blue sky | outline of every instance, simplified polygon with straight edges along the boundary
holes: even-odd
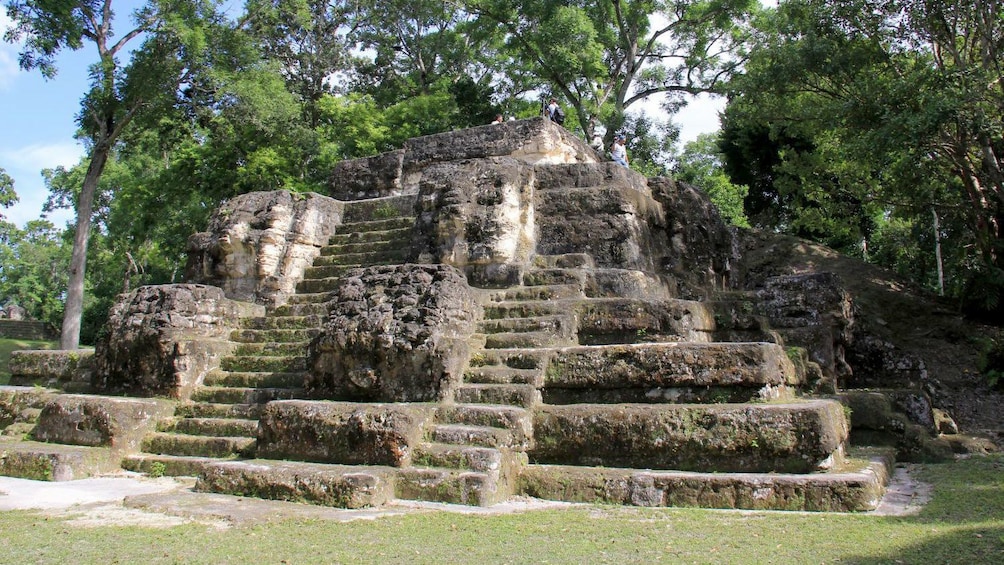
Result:
[[[25,222],[39,218],[47,193],[41,174],[42,169],[75,165],[84,153],[84,147],[73,138],[76,127],[75,118],[87,84],[87,67],[98,59],[95,47],[86,44],[81,50],[63,52],[57,61],[58,74],[54,79],[46,81],[38,71],[26,72],[19,69],[17,62],[18,47],[0,40],[0,165],[15,181],[15,190],[21,201],[0,213],[9,221],[23,227]],[[717,113],[722,107],[721,101],[702,98],[696,100],[674,119],[682,126],[683,140],[690,140],[702,133],[719,129]],[[58,226],[62,226],[76,215],[74,211],[60,210],[48,215],[48,219]],[[0,35],[9,27],[10,21],[0,5]],[[138,0],[125,0],[121,6],[135,5]]]
[[[71,166],[80,160],[84,148],[72,138],[76,128],[75,117],[87,83],[87,66],[98,56],[85,49],[60,56],[57,76],[47,82],[38,71],[26,72],[20,70],[17,63],[17,47],[0,41],[0,148],[0,165],[15,181],[15,189],[20,199],[18,204],[0,212],[9,221],[21,226],[28,220],[38,218],[47,193],[41,175],[41,170],[58,166]],[[68,211],[50,215],[49,219],[59,226],[74,215]],[[6,30],[10,25],[4,9],[0,6],[0,30]]]

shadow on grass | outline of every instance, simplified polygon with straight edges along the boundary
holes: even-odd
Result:
[[[1004,563],[1004,454],[982,457],[975,457],[965,461],[925,466],[919,478],[934,485],[935,492],[932,499],[918,515],[899,519],[905,525],[919,527],[929,533],[923,542],[892,550],[881,555],[849,556],[844,561],[861,564],[890,563],[966,563]]]

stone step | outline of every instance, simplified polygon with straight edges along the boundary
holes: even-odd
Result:
[[[491,302],[504,302],[534,300],[545,300],[584,297],[581,287],[576,284],[555,284],[553,285],[523,286],[490,291],[487,298]]]
[[[677,387],[573,388],[564,388],[549,386],[545,384],[541,389],[542,403],[552,405],[589,404],[727,404],[777,402],[788,402],[796,400],[796,390],[783,384],[754,388],[743,386],[681,386]]]
[[[533,258],[533,265],[538,268],[594,268],[595,264],[591,256],[585,253],[567,253],[569,254],[547,255],[538,255]]]
[[[206,375],[203,385],[213,387],[243,387],[266,388],[290,388],[297,389],[302,388],[307,372],[303,371],[289,372],[278,372],[234,371],[212,370]]]
[[[151,476],[168,476],[181,477],[186,476],[195,477],[200,475],[208,464],[220,462],[218,458],[205,457],[170,455],[137,454],[126,456],[122,461],[122,468],[129,471],[144,473]]]
[[[0,430],[0,437],[11,438],[25,438],[34,428],[36,424],[33,422],[14,422],[1,429]]]
[[[367,241],[351,241],[346,243],[336,244],[329,244],[321,248],[321,252],[319,256],[315,261],[316,265],[318,260],[332,256],[355,253],[381,253],[394,250],[399,248],[402,241],[408,241],[408,236],[410,236],[410,230],[401,230],[401,236]]]
[[[513,434],[507,429],[490,426],[482,426],[455,424],[438,424],[433,426],[429,438],[436,443],[466,446],[473,446],[490,448],[511,447],[514,442]]]
[[[575,346],[579,344],[574,337],[544,330],[546,331],[539,331],[516,332],[502,333],[492,333],[485,336],[484,349],[501,349],[524,348],[528,349]]]
[[[403,242],[389,242],[392,243],[387,250],[363,252],[344,253],[318,256],[313,262],[313,266],[305,271],[305,276],[315,277],[319,268],[332,266],[394,264],[406,262],[410,252],[408,245],[402,245]]]
[[[321,255],[337,252],[335,250],[327,251],[329,247],[334,248],[343,245],[355,243],[392,241],[398,241],[410,239],[411,233],[411,226],[391,229],[368,231],[359,231],[344,233],[337,233],[331,236],[328,242],[328,245],[321,248]]]
[[[495,349],[481,351],[473,355],[470,361],[470,367],[504,366],[519,369],[542,369],[546,367],[549,361],[555,353],[548,351],[536,351],[521,349]]]
[[[544,383],[543,372],[539,369],[521,369],[504,366],[490,366],[486,367],[473,367],[464,372],[464,382],[475,384],[525,384],[540,388]]]
[[[225,458],[232,458],[240,456],[245,456],[253,452],[256,442],[255,438],[243,437],[205,436],[163,432],[154,432],[146,436],[142,443],[142,451],[153,454]]]
[[[397,230],[405,228],[410,229],[414,224],[415,220],[415,216],[403,216],[399,215],[391,217],[355,221],[344,223],[336,228],[336,235],[376,232],[384,232],[392,230]]]
[[[221,361],[220,369],[225,371],[242,372],[295,372],[307,370],[306,359],[302,354],[294,356],[225,356]],[[305,347],[300,353],[306,353]]]
[[[462,469],[498,475],[502,466],[502,452],[495,448],[475,446],[428,442],[416,446],[412,458],[412,466],[422,467]]]
[[[455,402],[463,404],[470,404],[474,403],[508,405],[523,407],[532,407],[541,402],[541,395],[539,390],[532,385],[514,384],[462,384],[457,386],[454,392]]]
[[[893,458],[888,455],[877,454],[851,459],[843,467],[823,473],[799,474],[767,473],[708,473],[551,465],[527,465],[520,477],[520,490],[523,494],[542,499],[586,503],[606,503],[654,507],[693,507],[733,509],[844,512],[857,512],[874,510],[880,502],[892,472]]]
[[[80,479],[111,472],[119,468],[120,456],[107,447],[89,447],[30,441],[3,440],[0,445],[0,475],[11,477],[43,481],[66,481]]]
[[[230,357],[263,357],[267,358],[286,357],[292,357],[301,355],[306,352],[309,340],[294,342],[247,342],[239,344]]]
[[[456,424],[460,425],[501,428],[509,431],[512,438],[511,448],[524,449],[529,443],[533,435],[533,423],[531,413],[524,408],[504,405],[472,404],[444,404],[437,408],[436,417],[437,422],[444,424]]]
[[[281,329],[308,329],[317,328],[321,326],[324,320],[323,316],[315,314],[305,315],[277,315],[273,310],[268,316],[262,317],[245,318],[241,320],[241,326],[246,329],[258,330]],[[301,304],[301,301],[294,301],[294,298],[300,297],[300,295],[291,295],[289,298],[291,303]],[[318,303],[310,303],[311,307],[316,307]]]
[[[230,340],[239,343],[250,344],[288,343],[303,344],[310,343],[308,342],[321,332],[318,326],[311,328],[285,328],[263,329],[242,329],[231,331]]]
[[[418,198],[417,194],[410,194],[354,200],[344,202],[343,222],[348,223],[377,219],[394,218],[402,217],[414,219],[415,206]]]
[[[554,268],[549,268],[545,269],[533,269],[524,273],[522,279],[522,284],[526,286],[572,285],[576,286],[580,288],[585,288],[587,281],[586,273],[580,269]]]
[[[251,419],[219,418],[172,418],[160,422],[156,430],[160,432],[168,432],[192,435],[227,437],[256,437],[258,428],[258,421]]]
[[[771,388],[800,385],[801,378],[784,349],[775,344],[763,343],[645,343],[617,345],[565,347],[554,351],[547,368],[545,388],[574,390],[605,389],[664,389],[721,387],[731,389],[750,389],[754,392],[762,390],[761,400],[771,400]]]
[[[437,468],[419,468],[411,467],[398,470],[395,493],[398,498],[410,500],[417,500],[477,506],[490,506],[508,498],[510,492],[498,489],[498,482],[487,473]]]
[[[359,508],[381,506],[394,498],[397,470],[391,467],[367,466],[349,466],[267,460],[215,462],[207,464],[200,474],[195,490],[202,492],[207,492],[313,504],[344,508]]]
[[[362,265],[348,266],[311,267],[306,270],[305,278],[296,285],[296,293],[317,293],[334,291],[340,283],[340,276],[345,272],[353,268],[361,267]],[[323,304],[287,304],[287,306],[276,308],[277,313],[283,308],[288,308],[290,313],[304,314],[308,313],[327,314],[327,307]],[[302,307],[301,310],[295,307]]]
[[[257,404],[236,404],[196,402],[187,402],[176,407],[175,416],[179,417],[202,418],[218,418],[259,419],[264,406]]]
[[[313,318],[322,319],[328,315],[328,308],[326,303],[321,303],[310,302],[306,303],[290,303],[276,307],[271,311],[271,315],[277,318]],[[329,280],[325,283],[329,288],[320,289],[324,292],[328,292],[332,290],[337,286],[339,279],[335,278]],[[298,284],[303,284],[303,280]]]
[[[323,304],[331,300],[334,296],[332,292],[317,292],[315,293],[299,293],[291,295],[287,298],[287,304]],[[320,327],[324,320],[317,316],[317,321],[314,325],[314,327]]]
[[[621,166],[612,161],[603,161],[589,164],[573,163],[550,165],[540,172],[537,179],[538,185],[538,192],[558,192],[580,190],[605,191],[626,188],[646,194],[650,194],[646,176]]]
[[[527,318],[553,316],[568,313],[572,307],[569,303],[557,300],[527,301],[490,302],[484,306],[484,317],[489,320],[508,318]]]
[[[287,400],[303,397],[303,389],[279,388],[226,387],[216,387],[204,386],[196,389],[192,394],[191,399],[196,402],[200,402],[224,404],[263,404],[275,400]]]
[[[540,332],[549,332],[560,335],[571,336],[575,335],[575,322],[574,317],[563,314],[540,316],[525,318],[507,318],[482,320],[478,326],[478,331],[488,334],[507,333]]]

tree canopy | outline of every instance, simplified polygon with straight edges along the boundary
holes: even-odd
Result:
[[[567,2],[532,0],[248,0],[240,9],[210,0],[148,0],[126,15],[113,0],[4,0],[12,25],[3,38],[21,43],[20,66],[52,78],[60,51],[89,48],[95,56],[76,122],[88,153],[77,166],[45,171],[51,206],[77,209],[72,237],[43,222],[20,229],[3,223],[3,255],[41,258],[61,268],[44,274],[26,261],[5,262],[0,288],[46,319],[63,316],[63,348],[91,341],[116,294],[137,285],[179,281],[187,236],[203,228],[210,213],[225,198],[255,190],[322,191],[334,163],[397,148],[408,138],[489,123],[498,114],[520,117],[538,116],[542,98],[554,96],[568,111],[567,127],[592,143],[608,147],[615,133],[627,134],[632,169],[650,176],[671,174],[706,191],[729,222],[804,236],[892,268],[934,289],[944,266],[946,293],[969,299],[972,309],[987,312],[1004,304],[1000,224],[1004,219],[1002,41],[1002,19],[991,0],[964,1],[784,0],[771,10],[752,0],[686,0]],[[725,93],[729,100],[719,135],[702,137],[679,151],[673,116],[697,93]],[[16,201],[13,179],[0,169],[0,209]],[[35,301],[25,282],[42,280],[47,299]]]

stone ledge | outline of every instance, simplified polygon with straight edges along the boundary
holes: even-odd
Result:
[[[652,343],[624,345],[558,348],[545,374],[545,388],[617,388],[642,387],[716,386],[763,387],[798,383],[795,369],[782,347],[767,343]]]
[[[719,472],[773,472],[808,473],[840,463],[848,432],[842,406],[831,399],[780,404],[630,404],[608,405],[597,404],[543,405],[533,410],[534,446],[527,454],[533,463],[621,467]]]
[[[119,469],[120,459],[110,448],[84,447],[26,441],[0,441],[0,475],[34,480],[55,481],[65,481],[84,478],[114,471]]]
[[[874,510],[880,503],[891,473],[892,460],[890,456],[876,454],[848,462],[846,470],[808,475],[676,472],[658,472],[627,469],[546,465],[530,465],[524,471],[520,480],[522,493],[539,498],[569,502],[608,503],[655,507],[692,507],[761,510],[781,510],[855,512]]]
[[[9,368],[12,375],[10,381],[12,385],[28,386],[37,385],[53,387],[64,386],[70,382],[89,382],[93,366],[94,349],[80,349],[76,350],[21,350],[12,352],[9,361]]]
[[[257,460],[209,464],[205,466],[195,487],[196,491],[308,503],[345,508],[360,508],[383,505],[394,498],[394,478],[397,471],[390,467],[366,466],[349,466]]]

